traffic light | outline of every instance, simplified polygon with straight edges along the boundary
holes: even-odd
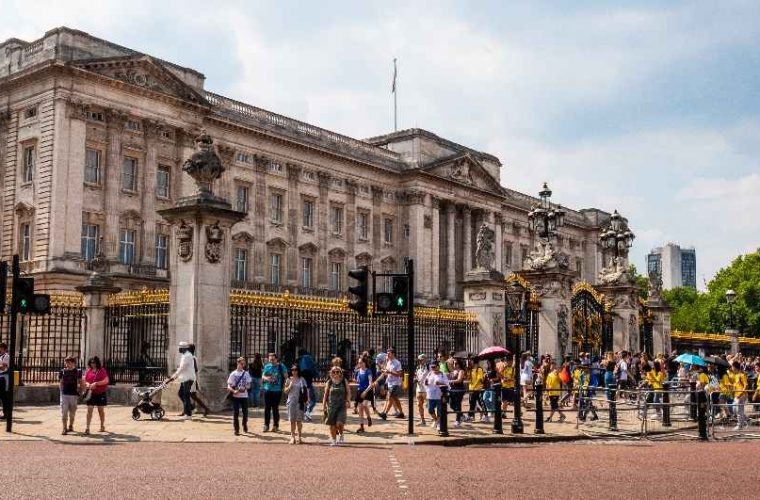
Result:
[[[407,276],[392,276],[392,281],[391,292],[384,292],[375,294],[375,313],[379,315],[392,315],[401,314],[408,311],[408,302],[409,282]]]
[[[17,313],[23,314],[27,313],[44,314],[48,313],[50,308],[50,297],[46,294],[34,294],[34,278],[22,278],[20,277],[14,280],[13,287],[13,305]]]
[[[369,275],[369,269],[365,266],[361,266],[360,268],[349,271],[348,276],[358,282],[357,285],[348,288],[349,293],[356,297],[349,303],[349,308],[355,311],[362,317],[366,317],[368,313],[368,293],[369,289],[368,285]]]

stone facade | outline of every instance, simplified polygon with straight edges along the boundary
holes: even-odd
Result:
[[[35,274],[40,287],[63,289],[84,285],[96,256],[100,256],[114,277],[114,285],[124,288],[167,287],[172,252],[177,252],[178,240],[158,211],[171,207],[177,199],[195,192],[190,178],[182,173],[182,163],[194,153],[193,140],[203,128],[213,138],[215,147],[226,168],[214,191],[231,202],[234,209],[249,213],[233,230],[229,273],[236,286],[298,290],[307,293],[343,292],[347,286],[346,270],[364,263],[379,271],[398,271],[408,255],[416,260],[418,302],[426,305],[463,305],[462,284],[466,273],[475,267],[474,250],[478,228],[487,223],[495,233],[495,269],[504,274],[523,269],[523,262],[536,245],[526,215],[538,199],[502,186],[509,184],[508,171],[495,156],[469,148],[416,128],[363,140],[354,139],[206,91],[203,74],[67,28],[58,28],[33,43],[12,39],[0,44],[0,182],[2,189],[0,216],[0,249],[3,260],[19,252],[25,270]],[[568,260],[571,274],[594,284],[602,263],[598,245],[600,228],[610,215],[597,209],[569,210],[556,247]]]

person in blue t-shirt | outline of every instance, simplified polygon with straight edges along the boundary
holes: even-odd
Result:
[[[302,348],[299,352],[299,356],[297,360],[297,364],[300,374],[304,379],[306,383],[309,397],[308,405],[304,414],[304,420],[308,421],[312,421],[312,413],[316,403],[316,392],[313,383],[314,378],[318,378],[319,374],[314,360],[307,350]]]
[[[264,366],[262,379],[264,392],[265,414],[265,422],[263,428],[263,432],[269,432],[270,419],[273,424],[272,431],[276,433],[279,429],[279,405],[282,395],[283,385],[287,371],[284,365],[279,362],[278,356],[274,353],[268,353],[268,363]]]
[[[371,371],[365,358],[360,358],[355,373],[355,378],[357,382],[356,398],[355,400],[358,407],[358,411],[360,419],[360,426],[356,432],[361,433],[365,432],[365,422],[368,427],[372,425],[371,417],[369,407],[369,403],[373,400],[372,387],[373,379]]]

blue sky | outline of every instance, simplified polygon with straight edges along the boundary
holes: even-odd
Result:
[[[35,1],[33,10],[25,0],[0,0],[0,38],[36,39],[52,27],[66,25],[199,70],[207,76],[207,89],[359,138],[387,132],[392,128],[391,60],[399,58],[399,127],[422,127],[453,140],[501,157],[503,185],[533,194],[545,179],[553,188],[556,201],[575,208],[595,206],[624,213],[637,236],[631,259],[641,270],[649,248],[670,241],[696,247],[700,285],[735,256],[760,247],[760,1],[689,2],[501,1],[461,2],[309,2],[275,1],[179,2]]]

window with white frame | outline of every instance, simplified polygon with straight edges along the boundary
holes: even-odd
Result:
[[[155,251],[155,256],[156,266],[158,269],[165,270],[168,268],[168,235],[159,233],[156,234]]]
[[[273,285],[280,285],[281,261],[281,255],[273,253],[270,259],[270,283]]]
[[[342,267],[343,267],[342,263],[338,262],[332,262],[330,265],[330,289],[336,291],[340,291],[341,287]]]
[[[384,242],[387,244],[393,244],[393,218],[384,218]]]
[[[236,207],[237,211],[243,212],[247,213],[249,209],[249,189],[247,186],[239,185],[237,186],[236,201]]]
[[[280,193],[272,193],[270,196],[270,218],[273,223],[282,224],[283,222],[283,195]]]
[[[169,198],[170,190],[170,167],[165,165],[159,165],[157,171],[156,196],[163,198]]]
[[[23,161],[22,182],[27,183],[33,181],[34,174],[34,170],[36,158],[36,151],[34,146],[27,146],[23,148]]]
[[[19,252],[21,261],[27,261],[31,260],[31,223],[23,223],[20,225],[20,229]]]
[[[365,212],[357,212],[357,235],[359,240],[369,240],[369,213]]]
[[[247,264],[248,250],[243,248],[236,248],[235,251],[234,268],[234,272],[235,280],[242,281],[246,281],[247,277]]]
[[[85,183],[94,184],[100,184],[101,180],[101,151],[96,149],[87,148],[86,151],[84,178]]]
[[[504,252],[505,264],[506,268],[512,268],[513,258],[513,246],[512,242],[506,242],[504,248]]]
[[[311,288],[312,284],[312,279],[313,259],[309,257],[302,257],[302,278],[301,283],[303,288]]]
[[[125,157],[123,161],[122,170],[122,189],[133,192],[137,191],[137,178],[138,160],[131,157]]]
[[[128,130],[135,131],[141,131],[142,129],[142,124],[140,121],[134,120],[128,120],[126,123],[126,127]]]
[[[302,207],[302,224],[304,228],[312,229],[314,226],[314,201],[310,199],[304,199]]]
[[[83,260],[88,262],[93,260],[97,253],[97,245],[99,233],[99,226],[95,224],[82,224],[81,245],[81,257]]]
[[[335,235],[341,235],[343,226],[343,206],[331,206],[331,223],[332,233]]]
[[[119,248],[119,262],[126,265],[130,265],[134,263],[135,255],[135,251],[136,231],[129,229],[121,229],[120,233]]]

